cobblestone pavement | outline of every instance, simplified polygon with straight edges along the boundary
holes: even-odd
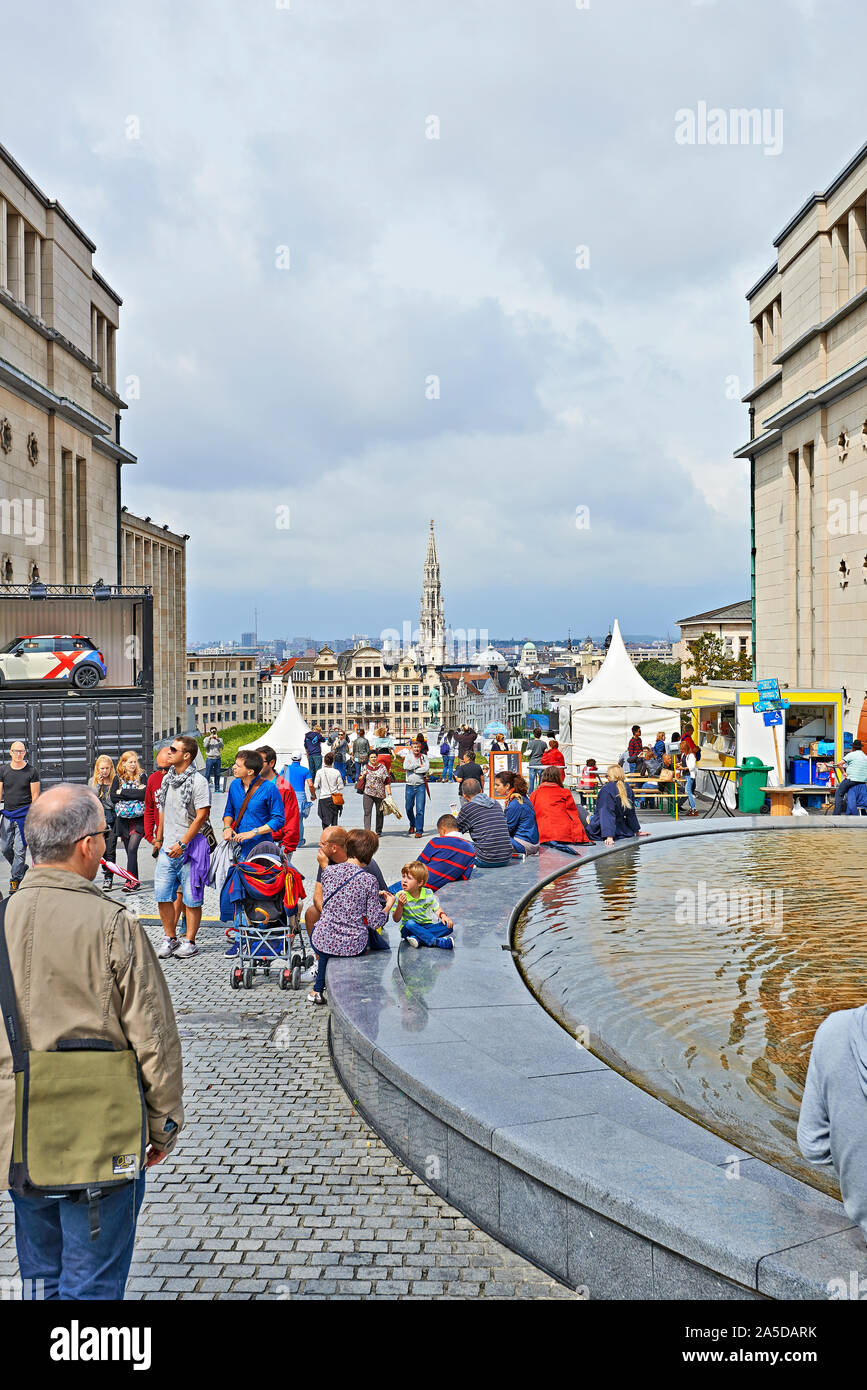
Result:
[[[484,1234],[408,1170],[367,1127],[346,1096],[332,1068],[327,1048],[327,1010],[306,1004],[306,991],[282,993],[275,980],[257,979],[253,991],[231,991],[223,930],[215,922],[202,927],[199,957],[166,965],[184,1046],[187,1122],[175,1157],[150,1171],[127,1297],[157,1299],[378,1297],[393,1298],[578,1298],[576,1294]],[[0,1280],[16,1277],[11,1203],[5,1193],[0,1200]],[[400,861],[415,853],[404,835],[391,853]],[[136,906],[144,913],[152,899],[142,892]],[[147,928],[155,944],[162,935],[156,922]],[[311,864],[301,864],[312,886]],[[382,867],[389,873],[391,852]]]

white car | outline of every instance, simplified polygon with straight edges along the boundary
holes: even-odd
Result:
[[[107,667],[103,655],[88,637],[80,635],[31,635],[14,638],[0,649],[0,685],[41,683],[49,681],[70,682],[79,690],[95,690],[107,675]]]

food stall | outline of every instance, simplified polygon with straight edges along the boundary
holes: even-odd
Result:
[[[693,687],[690,697],[696,740],[702,752],[698,770],[698,790],[705,793],[708,769],[741,766],[747,756],[757,757],[772,769],[768,774],[768,785],[826,785],[832,764],[840,761],[844,747],[842,724],[843,699],[841,690],[793,689],[781,684],[779,721],[769,723],[757,706],[763,709],[762,694],[755,682],[710,681],[706,685]],[[724,799],[730,808],[736,804],[735,778],[729,776]]]

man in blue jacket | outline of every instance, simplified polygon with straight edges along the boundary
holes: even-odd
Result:
[[[322,745],[325,740],[320,725],[316,725],[304,736],[304,749],[307,755],[310,775],[310,781],[314,780],[317,772],[322,765]]]
[[[283,830],[285,825],[283,802],[275,782],[262,780],[263,759],[257,750],[243,750],[237,754],[232,770],[234,778],[230,786],[223,819],[224,839],[244,844],[245,856],[257,842],[264,840],[272,841],[272,832]],[[238,815],[246,799],[243,814]],[[247,795],[252,787],[252,794],[247,801]]]

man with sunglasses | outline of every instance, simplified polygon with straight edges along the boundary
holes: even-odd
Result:
[[[195,770],[194,763],[198,750],[197,740],[190,736],[175,736],[167,751],[167,771],[156,794],[160,817],[153,843],[158,855],[154,879],[154,892],[165,936],[157,954],[163,960],[175,957],[185,960],[199,954],[195,938],[201,923],[204,889],[207,880],[210,857],[207,842],[202,832],[210,813],[210,788],[204,777]],[[186,935],[182,943],[177,940],[177,916],[175,900],[180,887],[183,897]]]
[[[55,1052],[61,1039],[98,1039],[115,1050],[133,1049],[138,1061],[147,1114],[146,1168],[160,1162],[172,1147],[183,1123],[181,1046],[169,992],[148,937],[134,915],[106,897],[94,883],[105,848],[106,823],[102,804],[90,788],[63,782],[43,793],[28,812],[25,830],[34,865],[5,909],[5,933],[22,1034],[34,1052]],[[17,1254],[25,1299],[116,1300],[123,1298],[145,1186],[145,1170],[100,1193],[98,1235],[92,1234],[90,1204],[76,1191],[50,1196],[26,1188],[13,1192]],[[16,1090],[6,1029],[0,1024],[0,1189],[9,1187],[16,1107]]]

